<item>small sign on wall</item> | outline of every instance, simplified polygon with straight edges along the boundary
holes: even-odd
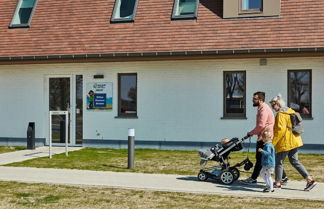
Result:
[[[87,95],[87,100],[86,102],[88,111],[89,110],[111,110],[112,108],[112,82],[89,82],[91,83],[87,83],[86,89]]]

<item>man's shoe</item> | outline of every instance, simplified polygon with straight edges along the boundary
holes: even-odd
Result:
[[[286,185],[288,181],[289,180],[287,176],[281,180],[281,184],[284,185]]]
[[[253,179],[250,177],[248,178],[240,181],[246,184],[258,183],[257,182],[257,180]]]
[[[317,183],[313,180],[309,182],[308,181],[304,190],[305,191],[309,191],[314,188],[314,187],[316,184]]]

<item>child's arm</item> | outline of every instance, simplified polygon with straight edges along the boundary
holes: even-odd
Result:
[[[271,147],[269,146],[264,146],[263,150],[261,152],[262,155],[266,156],[270,156],[271,154]]]

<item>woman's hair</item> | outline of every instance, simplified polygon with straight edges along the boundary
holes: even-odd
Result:
[[[263,131],[265,132],[262,132],[261,136],[263,136],[261,137],[268,140],[272,140],[272,136],[273,137],[271,133],[272,132],[267,131]]]
[[[269,102],[271,105],[277,104],[278,105],[281,107],[285,107],[286,105],[286,104],[283,98],[282,99],[282,95],[279,93],[278,95],[272,98]]]

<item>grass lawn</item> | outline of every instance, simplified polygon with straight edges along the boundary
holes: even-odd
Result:
[[[297,200],[247,197],[222,196],[210,194],[203,195],[199,194],[182,193],[174,192],[158,192],[146,190],[131,190],[101,187],[64,186],[43,184],[31,184],[12,182],[0,182],[0,208],[8,208],[12,209],[25,208],[40,208],[45,209],[49,208],[62,209],[78,208],[82,209],[89,208],[93,209],[106,208],[114,208],[118,209],[137,208],[145,209],[158,208],[164,208],[168,209],[173,208],[199,209],[202,208],[206,209],[213,208],[226,208],[230,209],[237,208],[243,209],[258,208],[277,208],[282,209],[291,208],[295,209],[314,208],[324,208],[324,201]]]
[[[4,153],[9,152],[17,151],[26,149],[26,147],[21,147],[7,146],[0,146],[0,154]]]
[[[199,164],[200,159],[196,151],[177,151],[163,150],[141,149],[136,149],[135,154],[135,169],[131,170],[127,169],[127,149],[104,149],[86,148],[78,151],[70,152],[68,158],[64,154],[54,155],[52,159],[46,157],[15,163],[9,164],[9,166],[22,166],[29,167],[52,168],[82,169],[91,170],[127,172],[155,173],[187,175],[197,175],[198,171],[202,168]],[[314,154],[300,154],[299,159],[313,176],[315,177],[317,181],[324,181],[324,177],[322,173],[324,170],[324,155]],[[290,179],[295,180],[302,180],[302,178],[293,167],[289,163],[287,159],[284,166]],[[233,165],[245,159],[247,154],[239,152],[233,152],[230,159],[231,165]],[[251,170],[247,173],[241,167],[241,177],[245,177],[251,175]],[[210,161],[206,166],[213,166],[217,162]],[[250,153],[249,157],[253,162],[255,153]]]

